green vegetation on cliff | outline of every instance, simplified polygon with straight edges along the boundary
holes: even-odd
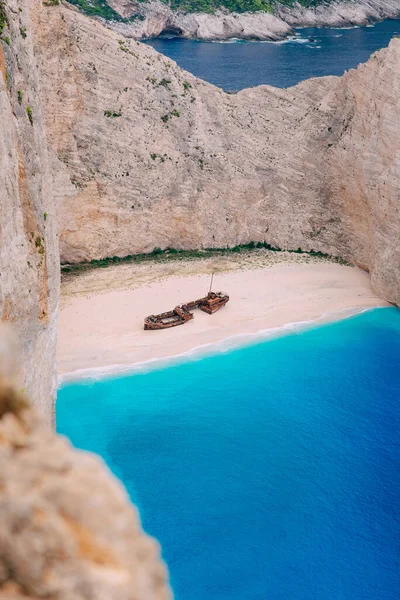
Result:
[[[0,1],[0,36],[7,25],[8,24],[7,17],[5,10],[5,5],[3,1],[1,0]]]
[[[312,7],[324,4],[329,4],[331,0],[280,0],[279,2],[276,0],[160,0],[170,6],[173,10],[191,13],[195,12],[212,13],[219,9],[225,8],[229,11],[238,13],[262,11],[267,12],[272,12],[274,5],[280,4],[287,6],[292,6],[297,2],[303,6]],[[78,7],[85,13],[89,15],[101,17],[107,20],[111,20],[123,22],[128,22],[138,18],[144,18],[139,14],[135,15],[127,19],[122,18],[115,10],[110,7],[106,0],[67,0],[72,4]],[[140,2],[146,3],[146,0],[137,0]]]
[[[142,19],[141,15],[135,15],[129,18],[124,18],[119,15],[105,0],[67,0],[78,8],[84,13],[91,16],[95,16],[103,18],[109,21],[130,22],[136,19]]]
[[[268,0],[169,0],[161,0],[170,5],[173,10],[179,10],[185,12],[196,12],[213,13],[219,9],[224,8],[232,12],[242,13],[243,12],[255,12],[257,11],[272,12],[272,3]]]
[[[353,266],[339,256],[332,256],[322,252],[313,250],[308,251],[301,248],[295,249],[284,249],[273,246],[266,242],[252,242],[232,247],[218,248],[209,248],[194,250],[178,250],[174,248],[167,248],[163,250],[160,248],[155,248],[152,252],[133,255],[123,256],[106,257],[102,259],[94,259],[88,262],[84,262],[72,264],[66,263],[61,263],[61,272],[64,274],[77,274],[80,272],[100,268],[105,268],[113,265],[129,263],[137,263],[159,261],[194,260],[236,253],[263,250],[267,250],[273,252],[285,252],[297,254],[304,254],[310,257],[322,259],[348,266]]]
[[[180,10],[186,12],[199,12],[214,13],[216,10],[224,8],[231,12],[238,12],[236,13],[263,11],[266,12],[272,12],[275,5],[293,6],[296,3],[306,7],[314,7],[323,4],[329,4],[331,0],[242,0],[161,0],[166,4],[170,5],[173,10]]]

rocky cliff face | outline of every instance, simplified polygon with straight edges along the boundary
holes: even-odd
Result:
[[[160,1],[156,0],[147,4],[139,5],[134,2],[121,2],[121,0],[110,0],[109,5],[122,16],[129,17],[135,14],[143,17],[132,22],[126,23],[115,21],[107,22],[108,27],[124,35],[137,39],[156,37],[163,33],[175,34],[181,37],[205,40],[222,40],[232,38],[243,39],[276,40],[282,39],[294,33],[293,28],[282,19],[270,13],[262,12],[237,14],[224,11],[218,11],[214,14],[202,13],[186,13],[176,12]]]
[[[73,450],[68,443],[51,433],[49,424],[52,419],[55,384],[55,340],[59,285],[59,257],[56,233],[56,210],[49,166],[43,107],[40,96],[40,85],[32,43],[34,29],[30,16],[37,8],[33,2],[19,3],[9,0],[6,7],[0,3],[0,24],[4,25],[0,47],[0,321],[10,323],[19,335],[23,368],[10,385],[13,349],[2,326],[0,333],[0,597],[4,600],[32,600],[40,598],[64,600],[167,600],[171,596],[157,544],[143,533],[137,514],[130,504],[126,493],[97,458]],[[20,391],[21,377],[33,401],[44,414],[45,420],[29,407]]]
[[[25,367],[21,377],[34,402],[46,415],[50,422],[55,388],[55,365],[54,360],[59,281],[59,256],[56,235],[56,219],[44,127],[44,116],[39,94],[39,82],[32,47],[32,27],[29,14],[29,3],[22,5],[17,1],[9,0],[6,5],[0,3],[0,11],[3,17],[3,40],[0,44],[0,320],[10,322],[19,333]]]
[[[233,38],[244,39],[275,40],[284,38],[293,33],[293,27],[340,27],[362,25],[388,18],[398,18],[400,11],[400,0],[335,0],[318,4],[308,8],[297,2],[289,5],[278,2],[274,4],[272,13],[261,12],[249,13],[230,13],[221,9],[214,14],[200,13],[185,13],[174,10],[159,0],[153,0],[139,4],[136,0],[108,0],[109,5],[123,17],[137,16],[141,17],[129,23],[107,22],[109,27],[125,35],[138,39],[158,36],[166,31],[182,37],[209,40],[217,40]]]
[[[47,9],[38,6],[35,16],[36,41],[42,75],[49,141],[58,160],[54,185],[60,201],[60,243],[62,260],[71,262],[150,251],[155,247],[193,248],[230,246],[251,241],[264,241],[283,248],[313,249],[344,257],[370,271],[376,291],[390,301],[399,303],[400,254],[399,241],[399,156],[400,40],[393,40],[389,48],[374,55],[368,63],[340,78],[330,77],[306,81],[285,91],[262,85],[231,96],[181,70],[177,65],[145,45],[120,38],[96,22],[63,7]]]
[[[158,545],[143,533],[137,513],[130,505],[126,492],[96,457],[72,449],[68,442],[50,432],[17,391],[1,376],[4,364],[0,363],[0,487],[0,598],[4,600],[32,600],[40,598],[63,600],[167,600],[171,597],[166,578],[166,571],[160,560]]]
[[[122,38],[69,8],[27,0],[22,6],[13,0],[0,5],[1,43],[0,52],[0,320],[11,323],[20,334],[25,386],[50,421],[54,378],[54,349],[58,296],[58,254],[55,214],[59,212],[62,259],[72,261],[153,250],[154,246],[183,248],[232,245],[253,240],[265,240],[276,246],[320,250],[345,257],[369,270],[377,293],[400,304],[400,136],[400,40],[393,40],[388,50],[375,54],[368,63],[340,78],[312,79],[286,91],[263,86],[230,95],[189,75],[150,48]],[[94,457],[74,452],[66,442],[52,435],[14,389],[5,382],[3,370],[10,356],[7,347],[0,359],[0,598],[11,600],[42,598],[65,600],[165,600],[171,596],[156,545],[144,535],[125,494]]]

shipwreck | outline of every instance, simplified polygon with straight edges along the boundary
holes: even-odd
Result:
[[[175,307],[173,310],[155,315],[150,315],[144,319],[144,330],[156,330],[169,328],[184,324],[193,319],[193,310],[198,309],[211,315],[227,304],[229,297],[225,292],[215,292],[211,291],[213,275],[211,281],[210,290],[206,296],[201,298]]]

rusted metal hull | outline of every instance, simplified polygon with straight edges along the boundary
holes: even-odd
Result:
[[[214,313],[221,308],[226,305],[229,300],[229,296],[227,294],[220,292],[216,293],[210,292],[207,296],[191,302],[182,305],[182,308],[189,311],[195,309],[199,309],[210,314]]]
[[[208,314],[213,314],[226,305],[229,300],[229,296],[221,292],[209,292],[207,296],[191,302],[176,307],[171,311],[157,315],[151,315],[144,320],[144,330],[157,330],[169,328],[184,324],[193,318],[192,310],[199,309]]]
[[[156,330],[165,329],[185,324],[189,320],[193,319],[193,314],[188,311],[186,311],[180,307],[176,307],[174,310],[164,313],[157,315],[151,315],[145,319],[144,324],[144,330]]]
[[[206,300],[199,305],[199,309],[208,314],[213,314],[221,308],[226,305],[229,300],[229,296],[224,295],[213,300]]]

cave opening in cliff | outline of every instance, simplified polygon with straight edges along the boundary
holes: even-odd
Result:
[[[182,37],[183,35],[183,30],[178,27],[172,25],[168,25],[170,26],[165,27],[159,35],[160,38],[171,38]]]

